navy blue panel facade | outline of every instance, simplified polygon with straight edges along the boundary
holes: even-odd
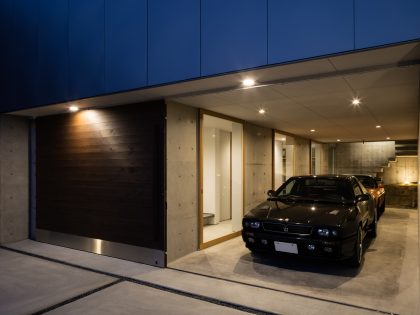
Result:
[[[38,90],[40,99],[44,103],[52,103],[67,100],[68,96],[68,10],[69,0],[40,0],[39,5],[39,33],[38,46],[39,58],[38,65],[39,69]]]
[[[16,105],[15,109],[20,108],[26,108],[36,105],[38,101],[37,88],[36,84],[38,76],[37,68],[38,57],[37,44],[38,22],[38,1],[28,0],[14,1],[16,22],[14,26],[14,42],[15,46],[14,55],[14,70],[16,89]]]
[[[149,64],[148,84],[153,85],[182,80],[189,79],[200,76],[200,0],[154,0],[149,2],[148,14],[149,20],[149,24],[148,28],[149,34],[148,46]]]
[[[1,45],[0,54],[0,113],[7,109],[11,109],[15,107],[15,85],[13,65],[14,57],[14,37],[13,35],[15,22],[14,21],[14,5],[15,0],[0,0],[0,41]]]
[[[354,33],[353,0],[342,0],[338,1],[332,0],[290,0],[284,1],[268,0],[268,63],[278,63],[301,59],[351,50],[354,48]]]
[[[356,41],[356,47],[357,49],[416,39],[420,39],[420,0],[355,0]]]
[[[267,65],[267,2],[259,0],[202,0],[201,7],[201,71],[203,76]]]
[[[147,0],[105,0],[105,76],[106,92],[111,92],[120,91],[143,87],[147,84]]]
[[[104,67],[104,0],[71,0],[69,4],[69,96],[72,100],[101,94],[105,92]]]

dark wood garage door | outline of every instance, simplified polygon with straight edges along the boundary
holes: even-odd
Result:
[[[155,249],[165,250],[164,170],[165,105],[162,101],[95,110],[86,110],[76,113],[44,117],[37,119],[36,172],[37,198],[36,207],[37,229],[52,231]]]

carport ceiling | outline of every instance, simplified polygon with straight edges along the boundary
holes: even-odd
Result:
[[[179,98],[174,100],[182,103],[238,118],[254,123],[323,142],[335,142],[339,139],[346,142],[363,141],[373,141],[405,139],[417,139],[418,129],[419,90],[419,70],[417,66],[409,67],[392,67],[384,69],[375,69],[365,72],[327,77],[317,77],[295,82],[263,85],[252,88],[224,91],[203,95]],[[328,60],[335,69],[339,68],[341,59],[330,58]],[[360,98],[361,102],[358,106],[351,105],[354,97]],[[261,108],[266,112],[262,115],[258,113]],[[309,131],[315,128],[315,132]]]
[[[135,90],[79,100],[71,103],[83,108],[98,108],[143,102],[163,98],[227,115],[267,127],[324,142],[335,142],[339,139],[344,142],[364,141],[396,140],[418,138],[420,41],[402,44],[324,58],[244,71],[218,76]],[[11,114],[35,117],[68,112],[69,102],[18,111]],[[241,87],[241,80],[250,76],[258,82],[256,87],[245,89]],[[361,101],[360,107],[354,107],[350,104],[353,97],[359,97]],[[257,113],[262,107],[267,111],[263,116]],[[317,131],[311,133],[311,128]]]

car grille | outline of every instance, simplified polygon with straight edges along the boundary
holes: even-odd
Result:
[[[312,226],[300,225],[291,224],[275,223],[265,222],[262,224],[264,230],[267,231],[285,234],[309,235],[311,234],[312,230]]]

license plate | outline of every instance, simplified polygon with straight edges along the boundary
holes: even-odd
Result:
[[[275,249],[276,251],[285,252],[289,253],[298,254],[298,249],[297,244],[274,241]]]

